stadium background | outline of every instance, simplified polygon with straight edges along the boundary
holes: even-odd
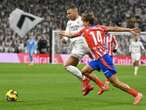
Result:
[[[0,0],[0,59],[2,62],[4,59],[6,63],[0,63],[0,109],[3,110],[69,110],[133,110],[145,110],[146,106],[146,98],[145,100],[146,92],[146,88],[145,84],[146,78],[146,72],[145,65],[140,66],[139,72],[137,78],[133,74],[133,69],[131,65],[124,65],[116,66],[118,71],[119,78],[123,81],[136,88],[143,93],[144,97],[140,105],[134,106],[132,103],[134,98],[110,86],[110,90],[101,96],[97,96],[98,89],[94,84],[95,88],[94,91],[86,97],[82,97],[79,81],[73,77],[66,71],[63,69],[63,65],[41,64],[36,64],[32,66],[28,66],[27,64],[15,64],[16,62],[15,60],[12,64],[8,63],[17,55],[23,63],[28,63],[28,57],[25,51],[26,42],[29,36],[22,38],[12,31],[9,27],[8,21],[9,15],[15,8],[19,8],[25,11],[44,18],[46,19],[32,30],[35,35],[39,45],[38,52],[43,54],[43,59],[38,59],[39,56],[36,55],[35,58],[36,62],[41,63],[48,63],[48,58],[50,47],[50,39],[51,37],[50,30],[57,30],[64,29],[67,21],[66,16],[66,9],[70,3],[76,4],[79,9],[81,13],[86,10],[90,11],[91,9],[97,17],[100,24],[116,26],[131,27],[129,28],[139,27],[141,31],[146,32],[146,0]],[[130,37],[118,37],[119,45],[121,51],[120,55],[129,55],[128,49]],[[5,94],[9,89],[13,89],[17,90],[19,96],[17,102],[13,103],[5,101]],[[56,53],[67,53],[68,49],[64,48],[64,49],[58,47],[56,49]],[[102,80],[104,80],[103,74],[95,72],[98,77]],[[79,69],[83,67],[83,65],[79,65]],[[146,46],[145,42],[142,43]],[[127,58],[126,61],[130,61]],[[146,55],[143,53],[144,57]]]
[[[25,52],[25,45],[26,41],[28,38],[28,36],[21,38],[16,34],[9,28],[8,19],[9,15],[15,8],[19,8],[25,11],[44,18],[45,20],[40,24],[35,27],[32,31],[35,35],[37,40],[40,44],[39,46],[38,53],[44,53],[40,51],[42,48],[46,48],[47,53],[48,53],[50,46],[49,42],[50,38],[50,29],[54,30],[63,29],[65,28],[67,20],[66,15],[66,9],[69,4],[72,3],[76,4],[79,9],[80,13],[84,12],[85,10],[92,11],[94,12],[96,16],[98,21],[100,24],[116,26],[120,26],[132,28],[137,27],[141,29],[141,31],[145,32],[146,30],[146,1],[144,0],[91,0],[20,0],[1,0],[0,3],[0,11],[1,9],[0,16],[0,52],[10,52],[14,53]],[[124,37],[126,38],[118,38],[119,44],[119,46],[122,50],[122,54],[127,56],[128,52],[128,48],[124,47],[129,45],[129,37]],[[41,40],[45,40],[45,46],[42,47]],[[63,50],[63,48],[61,53],[65,53],[67,52]]]

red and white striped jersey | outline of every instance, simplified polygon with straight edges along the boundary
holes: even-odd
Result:
[[[108,32],[105,38],[105,46],[107,50],[107,53],[112,56],[113,54],[113,50],[115,50],[116,48],[116,51],[118,47],[118,43],[116,37],[117,36],[112,35],[109,33]]]
[[[75,36],[80,36],[82,33],[88,45],[91,50],[92,54],[95,59],[97,59],[101,57],[107,53],[106,51],[105,44],[105,37],[106,37],[105,35],[107,32],[106,26],[98,25],[90,27],[85,27],[75,34]]]

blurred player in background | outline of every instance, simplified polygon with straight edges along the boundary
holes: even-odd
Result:
[[[34,37],[33,33],[29,33],[29,39],[28,39],[26,44],[27,52],[29,56],[29,64],[32,65],[33,65],[34,61],[33,63],[33,54],[37,53],[37,43],[35,39],[35,35]]]
[[[113,57],[113,53],[117,52],[118,47],[118,43],[116,38],[117,37],[109,33],[108,33],[104,36],[106,36],[105,39],[105,47],[107,52],[111,57],[112,59]],[[108,87],[109,86],[110,80],[107,78],[106,77],[104,84],[105,87]],[[103,89],[101,89],[98,91],[98,95],[100,95],[104,92]],[[112,62],[113,62],[113,61],[112,60]]]
[[[107,42],[105,44],[107,52],[110,56],[113,56],[113,53],[117,52],[118,47],[118,43],[116,38],[117,37],[109,33],[108,32],[105,38],[105,42]]]
[[[138,72],[139,66],[141,55],[141,50],[145,51],[144,47],[141,41],[140,41],[138,36],[140,35],[138,35],[133,39],[132,40],[129,47],[129,51],[131,54],[131,56],[134,68],[134,75],[137,76]]]
[[[67,37],[63,37],[63,42],[68,42],[70,40],[72,49],[69,57],[66,61],[64,65],[64,68],[78,78],[82,81],[82,91],[84,96],[88,94],[88,92],[90,92],[93,88],[94,87],[90,84],[89,83],[89,79],[82,75],[81,71],[77,68],[77,66],[80,60],[83,56],[87,54],[90,55],[90,50],[84,38],[82,37],[77,38],[69,39]],[[67,16],[69,20],[67,23],[66,30],[66,32],[77,32],[83,27],[83,23],[81,19],[81,16],[79,15],[77,7],[75,5],[71,5],[67,10]],[[96,84],[101,88],[104,88],[105,91],[106,88],[104,87],[104,83],[101,81],[96,77],[95,80]],[[87,88],[87,89],[85,92],[84,90]],[[89,76],[91,77],[94,75]]]
[[[126,92],[135,97],[134,103],[132,104],[137,104],[141,101],[142,97],[142,93],[139,92],[125,83],[120,81],[118,78],[117,74],[116,74],[117,72],[112,61],[112,59],[111,57],[106,51],[104,40],[105,38],[105,33],[109,31],[116,31],[121,32],[126,31],[130,32],[134,34],[136,34],[136,29],[123,28],[119,27],[115,27],[99,25],[93,26],[92,25],[94,22],[94,20],[92,16],[88,14],[85,14],[82,19],[85,27],[78,32],[74,33],[68,32],[62,32],[62,35],[70,37],[77,37],[83,35],[86,40],[86,41],[92,52],[92,54],[95,59],[89,62],[89,64],[85,66],[82,70],[82,73],[89,77],[90,77],[91,80],[96,80],[88,75],[93,71],[99,68],[100,69],[101,69],[105,76],[109,79],[113,86],[114,86],[117,88],[121,89],[121,90]]]

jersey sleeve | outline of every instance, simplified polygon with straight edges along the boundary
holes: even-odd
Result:
[[[69,32],[69,23],[68,21],[66,27],[65,31],[68,32]]]
[[[140,45],[143,50],[145,50],[144,46],[143,45],[141,41],[140,44]]]
[[[80,21],[79,24],[80,28],[79,26],[78,31],[82,30],[84,26],[82,21]]]
[[[74,33],[75,38],[76,37],[79,37],[84,34],[84,32],[85,28],[83,28],[77,32]]]
[[[100,29],[101,27],[104,31],[105,32],[109,31],[108,30],[106,26],[102,25],[100,25]],[[97,26],[98,26],[98,25],[97,24]]]

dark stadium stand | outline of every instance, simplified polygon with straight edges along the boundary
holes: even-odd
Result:
[[[49,31],[50,27],[53,29],[64,29],[66,24],[67,19],[66,16],[66,9],[69,4],[72,3],[76,4],[78,6],[80,13],[84,12],[85,11],[93,11],[95,14],[99,23],[101,24],[108,25],[117,26],[115,25],[132,28],[137,27],[141,29],[142,31],[146,31],[146,0],[0,0],[0,48],[0,52],[24,52],[25,43],[27,39],[27,37],[26,37],[22,39],[9,28],[8,21],[9,14],[16,8],[19,8],[25,11],[41,17],[45,18],[44,22],[38,25],[37,26],[33,31],[36,35],[37,40],[39,40],[43,33],[49,41]],[[121,41],[124,42],[126,41]]]

